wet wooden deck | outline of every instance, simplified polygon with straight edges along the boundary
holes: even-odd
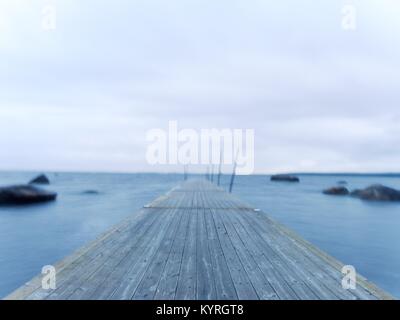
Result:
[[[266,214],[251,207],[207,181],[187,181],[156,200],[96,240],[55,265],[57,272],[55,290],[46,290],[41,287],[42,275],[38,275],[6,298],[9,299],[207,299],[392,299],[388,295],[359,275],[356,290],[344,290],[341,285],[342,275],[341,270],[342,264],[269,218]]]

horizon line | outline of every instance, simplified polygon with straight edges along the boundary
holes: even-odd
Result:
[[[172,171],[167,172],[157,171],[106,171],[108,170],[100,171],[69,170],[48,170],[26,169],[22,169],[18,170],[14,169],[0,169],[0,173],[48,173],[57,174],[55,173],[84,174],[154,174],[167,175],[171,174],[184,175],[184,172]],[[325,172],[321,171],[309,172],[281,171],[283,172],[263,172],[248,174],[235,174],[241,176],[269,176],[278,174],[301,175],[340,175],[344,176],[349,175],[371,175],[375,176],[396,175],[400,175],[400,171],[398,172],[384,172],[386,171],[378,172],[352,172],[348,171],[344,172],[337,171]],[[189,175],[205,175],[207,172],[189,172]],[[221,175],[225,175],[230,176],[232,172],[227,173],[221,172]]]

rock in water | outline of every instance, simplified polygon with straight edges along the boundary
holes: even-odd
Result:
[[[55,200],[57,196],[57,193],[46,191],[30,185],[17,185],[19,186],[0,187],[0,205],[21,205],[35,203],[51,201]]]
[[[50,184],[50,182],[48,178],[43,174],[42,174],[38,176],[29,182],[29,184]]]
[[[400,201],[400,191],[395,189],[391,188],[378,184],[369,187],[365,189],[359,190],[354,190],[351,194],[352,196],[357,197],[363,200],[382,201]]]
[[[297,177],[292,175],[283,174],[279,174],[277,175],[273,175],[270,180],[273,181],[279,181],[294,182],[298,182],[301,180]]]
[[[343,180],[336,182],[340,185],[347,185],[348,184],[347,181]]]
[[[349,194],[349,190],[347,188],[343,187],[334,187],[327,189],[323,191],[324,194],[329,195],[347,195]]]
[[[82,192],[82,194],[89,195],[98,195],[99,193],[99,191],[95,190],[86,190]]]

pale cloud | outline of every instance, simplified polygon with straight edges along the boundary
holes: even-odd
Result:
[[[128,171],[156,171],[182,170],[178,168],[148,166],[145,158],[147,129],[166,128],[169,120],[177,120],[181,128],[252,128],[256,134],[256,172],[301,171],[400,171],[399,135],[400,69],[400,3],[392,0],[350,0],[357,7],[357,27],[354,32],[341,29],[341,8],[347,1],[332,1],[326,3],[307,0],[295,1],[255,1],[145,0],[128,1],[26,0],[1,0],[0,5],[0,169]],[[45,32],[41,27],[42,7],[49,4],[55,6],[57,14],[57,30]]]

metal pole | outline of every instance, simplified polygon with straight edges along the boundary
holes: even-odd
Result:
[[[234,181],[236,173],[237,161],[239,153],[239,150],[237,150],[237,151],[234,164],[233,172],[231,178],[229,190],[229,193],[231,193],[233,188]]]
[[[236,171],[237,162],[235,160],[233,171],[231,178],[229,190],[229,193],[231,193],[233,188],[234,180],[235,179]]]
[[[221,171],[222,169],[222,156],[223,152],[221,151],[221,147],[220,149],[220,160],[219,165],[218,176],[217,185],[220,186]]]

